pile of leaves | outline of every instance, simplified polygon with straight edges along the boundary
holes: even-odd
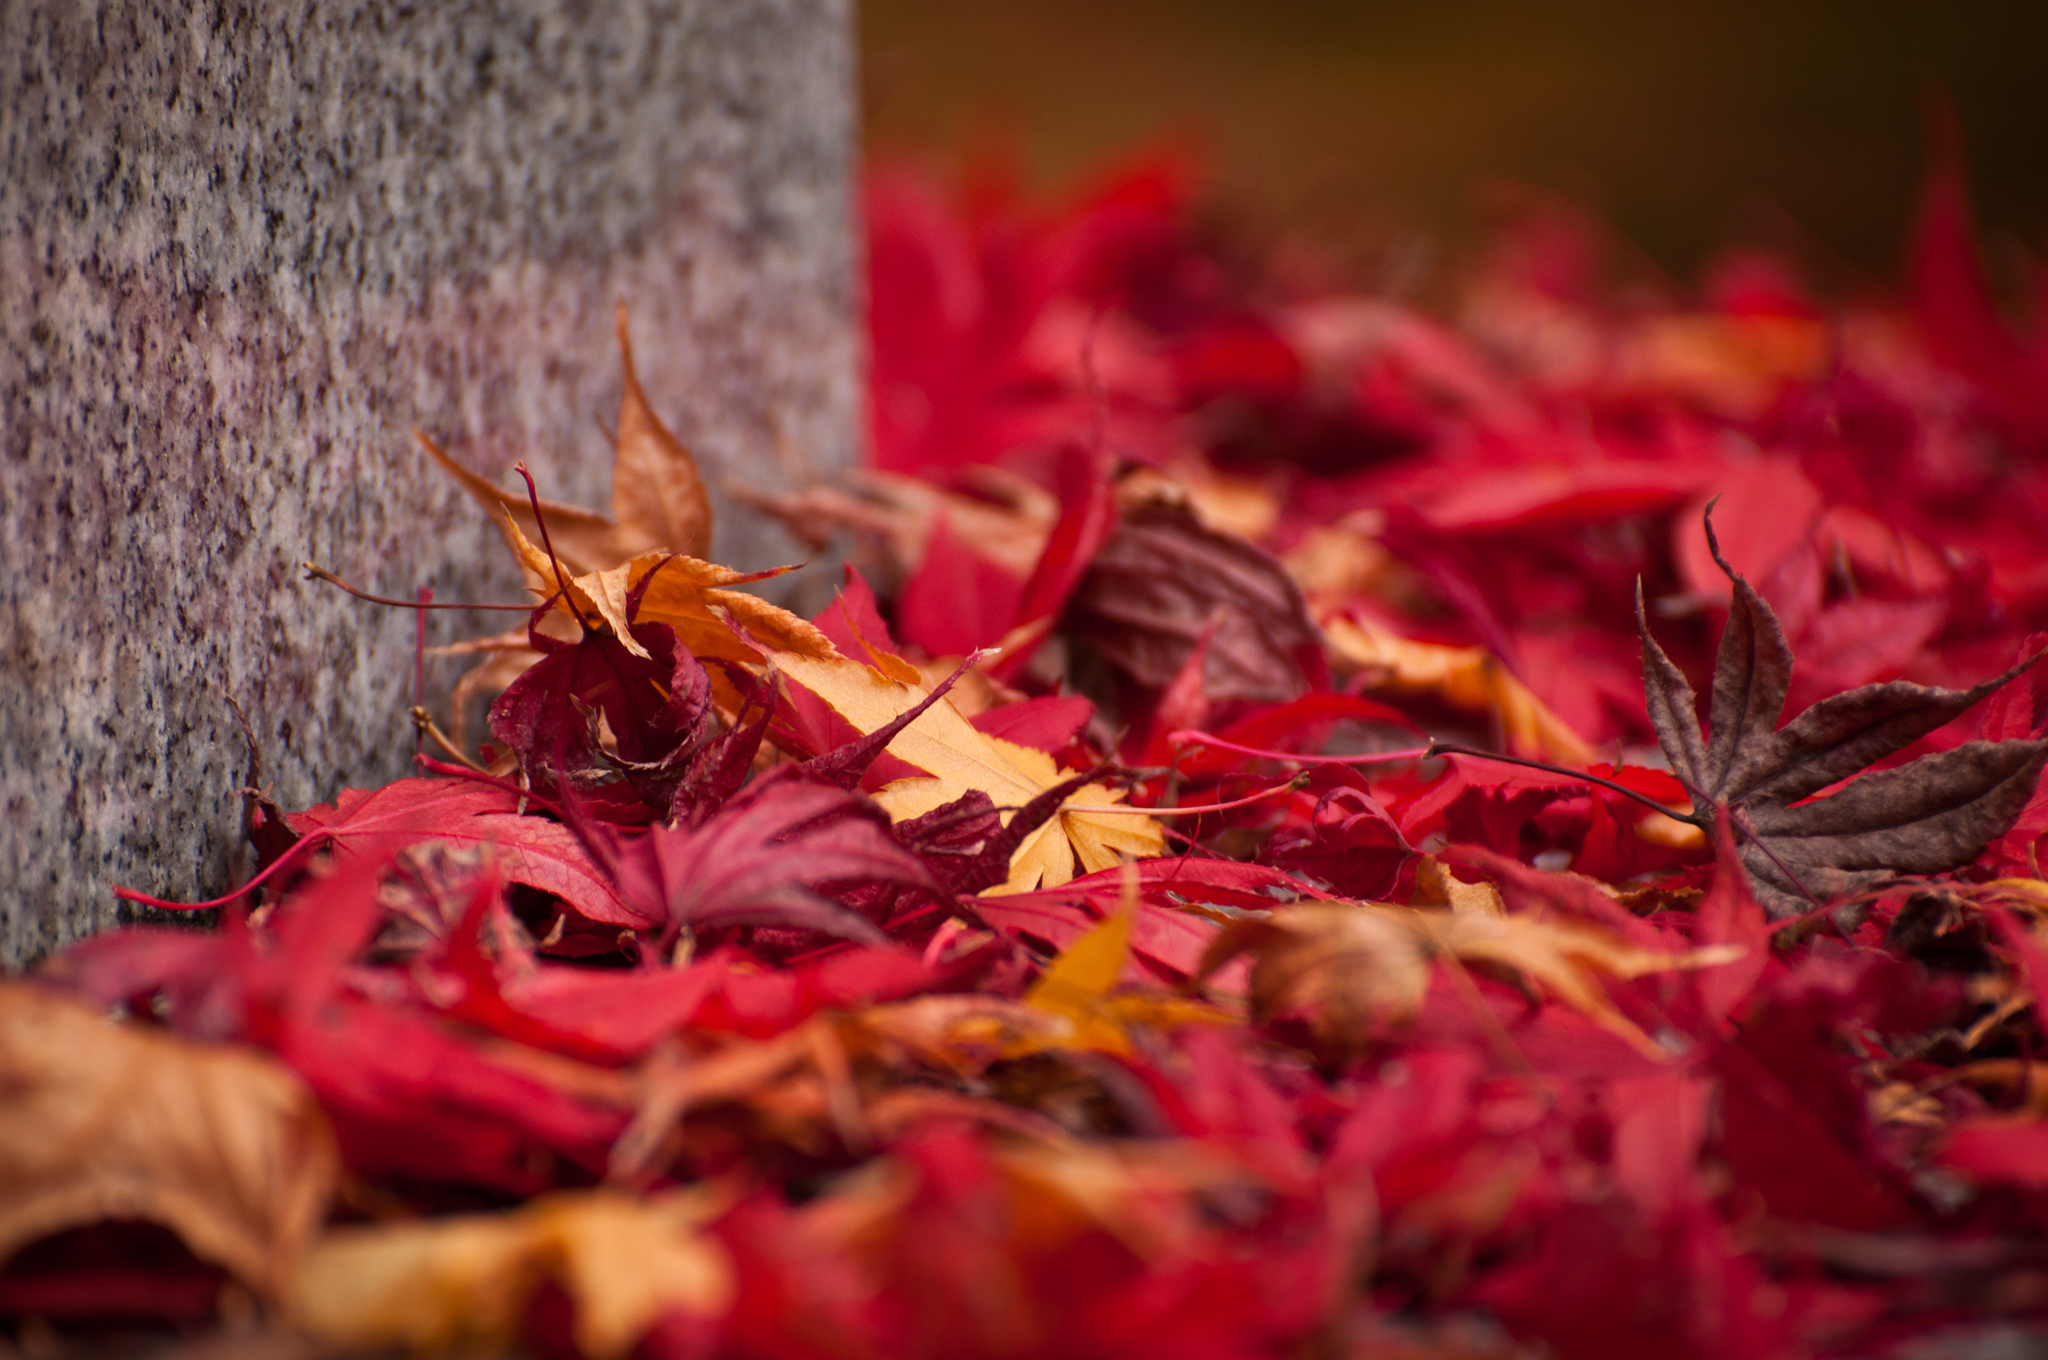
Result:
[[[2048,618],[2048,339],[2010,326],[1980,274],[1959,179],[1933,176],[1903,298],[1821,307],[1776,257],[1731,254],[1694,289],[1609,290],[1598,229],[1551,207],[1510,223],[1447,317],[1341,290],[1293,295],[1204,242],[1171,169],[1146,165],[1056,212],[887,170],[871,178],[872,463],[844,483],[741,492],[848,565],[831,606],[805,620],[714,563],[705,488],[626,366],[609,517],[495,484],[425,444],[498,521],[533,590],[522,627],[447,649],[475,659],[450,714],[418,713],[419,775],[298,812],[243,790],[256,872],[205,930],[142,926],[84,942],[0,989],[0,1313],[47,1324],[274,1325],[332,1350],[494,1348],[586,1357],[1349,1356],[1993,1356],[2048,1348],[2048,881],[2042,881]]]

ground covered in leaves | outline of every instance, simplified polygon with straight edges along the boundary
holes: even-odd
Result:
[[[0,1307],[26,1341],[81,1325],[268,1328],[323,1349],[478,1347],[617,1357],[1882,1356],[2013,1356],[2048,1349],[2048,1067],[2035,1000],[2048,985],[2043,636],[2048,626],[2048,346],[2010,325],[1985,289],[1956,177],[1935,173],[1897,295],[1818,305],[1782,259],[1733,252],[1691,288],[1609,288],[1598,228],[1538,204],[1465,270],[1449,316],[1332,288],[1290,290],[1204,242],[1169,171],[1144,166],[1055,211],[884,171],[869,182],[873,465],[845,484],[741,492],[850,564],[832,605],[801,619],[706,560],[711,511],[695,469],[626,369],[609,516],[489,482],[422,440],[502,526],[534,593],[515,630],[444,649],[473,659],[449,714],[418,712],[419,776],[299,811],[244,793],[255,875],[208,930],[142,926],[84,943],[0,988]]]

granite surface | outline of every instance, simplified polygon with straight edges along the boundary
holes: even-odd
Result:
[[[236,869],[245,747],[227,700],[250,714],[277,797],[292,808],[403,774],[411,759],[412,614],[371,608],[301,578],[302,558],[392,595],[431,584],[442,599],[518,599],[506,555],[479,513],[411,445],[416,424],[491,476],[527,457],[548,495],[605,508],[620,374],[610,324],[615,300],[628,302],[642,381],[657,410],[700,455],[709,477],[787,485],[852,457],[858,407],[850,217],[853,126],[849,0],[200,4],[0,0],[0,680],[0,962],[21,963],[118,919],[110,883],[184,900],[222,890]],[[793,558],[793,546],[723,505],[714,555],[747,567]],[[436,642],[504,627],[500,614],[435,615]],[[430,684],[444,694],[458,666],[442,662]]]

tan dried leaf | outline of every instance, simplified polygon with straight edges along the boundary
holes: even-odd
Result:
[[[579,575],[616,567],[643,553],[666,551],[701,559],[710,549],[712,518],[706,492],[693,457],[654,414],[638,382],[632,359],[624,306],[616,316],[623,371],[623,390],[615,448],[610,519],[580,507],[541,501],[551,539],[566,568]],[[503,513],[529,537],[540,537],[526,493],[499,486],[462,467],[424,433],[414,432],[425,451],[493,514]]]
[[[1712,966],[1741,956],[1738,945],[1670,953],[1633,946],[1601,927],[1585,922],[1496,913],[1476,903],[1448,912],[1372,903],[1321,902],[1276,909],[1263,919],[1240,921],[1226,928],[1211,945],[1200,968],[1204,977],[1241,952],[1256,952],[1249,985],[1253,1013],[1258,1020],[1293,1019],[1305,1022],[1325,1052],[1350,1053],[1418,1013],[1427,994],[1434,958],[1498,967],[1591,1017],[1651,1057],[1664,1057],[1663,1051],[1617,1009],[1602,988],[1602,978],[1629,978],[1663,970]]]
[[[163,1032],[110,1020],[82,1004],[30,983],[0,984],[0,1207],[0,1262],[27,1243],[58,1232],[107,1220],[146,1220],[172,1229],[199,1258],[218,1264],[259,1296],[281,1296],[306,1244],[324,1217],[338,1169],[332,1135],[313,1097],[291,1071],[267,1057],[246,1050],[202,1047]]]
[[[1505,914],[1506,909],[1498,888],[1490,882],[1466,883],[1455,878],[1435,856],[1422,856],[1416,870],[1416,888],[1411,900],[1413,906],[1446,909],[1456,913],[1474,913],[1497,916]]]
[[[425,1353],[467,1348],[503,1353],[513,1345],[534,1291],[545,1279],[557,1283],[575,1304],[574,1340],[588,1360],[616,1360],[627,1353],[659,1318],[673,1310],[714,1318],[729,1309],[735,1288],[731,1264],[721,1245],[699,1232],[711,1206],[702,1197],[644,1200],[609,1189],[544,1195],[514,1212],[336,1229],[317,1242],[297,1276],[291,1316],[298,1326],[325,1345],[364,1349],[398,1346]]]
[[[1497,721],[1506,744],[1514,754],[1582,766],[1601,758],[1597,752],[1484,647],[1454,647],[1413,641],[1362,618],[1334,614],[1320,621],[1332,655],[1342,665],[1368,674],[1368,691],[1400,695],[1429,694],[1457,708],[1488,714]]]

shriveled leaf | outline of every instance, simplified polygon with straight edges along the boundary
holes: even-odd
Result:
[[[1417,865],[1415,891],[1412,904],[1419,907],[1447,908],[1456,914],[1475,913],[1485,915],[1503,915],[1506,910],[1499,888],[1491,882],[1466,883],[1454,877],[1444,865],[1433,856],[1422,856]]]
[[[615,446],[610,520],[578,507],[541,502],[549,532],[568,570],[578,575],[614,568],[643,553],[666,552],[700,559],[709,551],[712,523],[710,505],[693,457],[652,412],[634,370],[624,307],[616,316],[624,383]],[[425,435],[415,433],[426,452],[488,509],[506,514],[527,536],[540,536],[526,494],[500,487],[461,467]]]
[[[1210,620],[1218,620],[1205,666],[1209,699],[1278,702],[1295,698],[1308,688],[1303,659],[1320,657],[1321,638],[1299,589],[1277,560],[1244,539],[1210,530],[1186,510],[1152,504],[1133,510],[1101,549],[1067,603],[1061,624],[1139,685],[1163,691],[1183,669]]]
[[[1368,690],[1396,695],[1429,695],[1460,709],[1483,714],[1497,724],[1511,753],[1583,766],[1599,758],[1598,753],[1485,647],[1457,647],[1409,640],[1369,620],[1339,615],[1324,619],[1323,626],[1335,659],[1364,675]]]
[[[115,1023],[78,1002],[38,986],[9,982],[0,989],[0,1263],[32,1240],[100,1222],[143,1220],[169,1227],[200,1259],[216,1263],[259,1296],[279,1297],[324,1217],[338,1170],[333,1138],[313,1096],[287,1068],[255,1052],[202,1046],[156,1030]]]
[[[1692,687],[1650,634],[1640,595],[1637,611],[1650,715],[1673,771],[1693,793],[1695,824],[1710,832],[1724,811],[1743,841],[1741,859],[1762,905],[1773,918],[1793,916],[1908,873],[1940,873],[1968,864],[2023,812],[2048,758],[2048,740],[1975,741],[1886,771],[1859,773],[1952,719],[2026,670],[2034,658],[1967,690],[1952,690],[1899,681],[1871,684],[1822,700],[1779,728],[1791,681],[1793,655],[1773,609],[1723,557],[1708,521],[1707,545],[1733,586],[1733,601],[1718,653],[1706,735],[1699,726]],[[1824,798],[1801,802],[1858,773],[1855,782]]]
[[[1664,1053],[1612,1004],[1601,985],[1602,977],[1629,978],[1660,971],[1703,967],[1728,961],[1743,952],[1735,945],[1672,953],[1633,945],[1597,925],[1566,919],[1546,920],[1485,910],[1441,912],[1388,905],[1328,902],[1278,908],[1265,919],[1236,922],[1219,935],[1201,964],[1205,976],[1239,953],[1254,951],[1250,1001],[1259,1020],[1301,1020],[1324,1052],[1347,1054],[1414,1017],[1425,1000],[1434,959],[1440,956],[1504,969],[1602,1024],[1651,1057]]]
[[[734,622],[763,646],[813,657],[830,657],[838,655],[830,640],[811,623],[752,594],[727,588],[778,573],[745,573],[674,553],[644,553],[614,568],[570,578],[567,601],[556,601],[556,607],[585,625],[603,625],[628,646],[634,624],[666,624],[686,648],[700,659],[721,659],[742,664],[759,663],[761,654],[734,632]],[[517,526],[507,523],[507,536],[526,569],[545,582],[544,593],[556,593],[550,560]]]
[[[328,1346],[366,1349],[396,1346],[419,1352],[503,1351],[515,1345],[535,1291],[546,1280],[559,1285],[574,1305],[574,1340],[586,1360],[619,1360],[665,1315],[674,1311],[714,1321],[731,1307],[736,1289],[732,1266],[724,1248],[699,1230],[705,1215],[701,1203],[685,1200],[642,1200],[611,1190],[545,1195],[515,1212],[334,1229],[317,1243],[297,1272],[290,1314],[297,1326]]]
[[[614,739],[619,766],[649,806],[665,816],[683,772],[679,762],[709,735],[711,692],[710,677],[666,625],[642,624],[619,637],[593,632],[573,644],[559,644],[537,633],[533,636],[547,654],[506,689],[490,710],[491,729],[533,777],[580,774],[591,767],[600,747],[590,714],[601,714]]]
[[[1061,782],[1057,766],[1048,754],[976,731],[948,701],[930,706],[889,742],[888,751],[932,777],[898,781],[883,788],[876,800],[899,822],[926,815],[979,789],[1006,818]],[[1064,812],[1025,838],[1012,855],[1010,876],[999,890],[1012,892],[1065,883],[1074,876],[1077,858],[1085,873],[1113,867],[1124,853],[1147,858],[1164,852],[1164,837],[1148,817]],[[889,676],[872,667],[836,656],[828,659],[778,652],[772,656],[777,668],[821,698],[864,735],[881,729],[928,698],[929,687]],[[1065,803],[1098,806],[1120,802],[1121,794],[1093,783],[1076,790]]]
[[[1431,940],[1400,909],[1331,902],[1278,908],[1267,918],[1233,923],[1217,936],[1200,965],[1205,977],[1242,952],[1256,951],[1249,990],[1254,1017],[1262,1022],[1293,1020],[1305,1023],[1321,1052],[1351,1054],[1378,1036],[1414,1018],[1426,997],[1432,964]]]

